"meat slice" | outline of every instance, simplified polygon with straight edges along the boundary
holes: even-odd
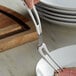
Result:
[[[76,76],[76,68],[64,68],[63,71],[59,71],[57,74],[55,71],[54,76]]]

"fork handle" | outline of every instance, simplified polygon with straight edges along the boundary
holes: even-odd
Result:
[[[38,35],[40,35],[42,33],[41,22],[37,11],[35,6],[34,5],[32,9],[30,9],[24,1],[25,0],[22,0],[24,4],[30,15],[35,25]]]

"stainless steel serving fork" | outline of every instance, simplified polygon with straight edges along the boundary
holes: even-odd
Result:
[[[44,56],[46,55],[50,58],[55,65],[62,71],[63,71],[63,68],[59,65],[58,64],[50,55],[49,49],[48,51],[46,44],[43,42],[42,33],[41,22],[37,11],[35,6],[34,5],[32,9],[29,9],[27,5],[24,1],[24,0],[23,1],[23,2],[25,5],[25,6],[27,9],[35,25],[38,35],[39,39],[38,50],[44,60],[57,72],[60,72],[56,69],[57,68],[53,66],[50,62],[50,60],[49,60]]]

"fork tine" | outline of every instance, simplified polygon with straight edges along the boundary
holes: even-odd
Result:
[[[63,68],[59,65],[57,64],[55,60],[51,57],[49,52],[44,42],[39,48],[39,51],[41,55],[46,62],[57,72],[60,72],[56,69],[57,68],[53,66],[50,62],[45,56],[44,51],[46,54],[53,62],[62,72],[63,70]]]

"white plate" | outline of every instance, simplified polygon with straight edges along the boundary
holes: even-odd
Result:
[[[57,20],[61,22],[71,23],[75,23],[76,25],[76,19],[64,18],[54,16],[51,14],[49,15],[43,12],[39,11],[38,11],[40,15],[46,16],[47,17],[51,19],[51,18],[55,20]]]
[[[41,15],[39,14],[41,18],[49,22],[53,23],[57,25],[64,26],[72,27],[76,27],[76,23],[63,22],[62,20],[62,22],[51,18],[47,17],[43,15]]]
[[[76,16],[76,11],[66,10],[57,8],[53,8],[53,7],[45,4],[41,2],[38,4],[36,5],[47,9],[48,10],[50,10],[62,13],[63,14],[75,14]]]
[[[42,3],[43,1],[43,3],[56,8],[67,10],[76,10],[76,0],[40,0]]]
[[[37,9],[40,10],[40,11],[50,15],[53,15],[57,17],[68,18],[72,19],[76,19],[76,15],[73,16],[73,15],[64,14],[55,12],[56,11],[49,10],[45,8],[45,9],[40,6],[37,6]]]
[[[73,46],[69,46],[61,48],[51,52],[50,54],[55,61],[60,65],[63,67],[76,67],[76,45],[71,45]],[[36,72],[37,76],[53,76],[54,72],[55,71],[51,68],[52,67],[48,65],[47,62],[42,59],[41,58],[37,65],[36,70]],[[50,63],[54,66],[55,66],[52,62]],[[47,57],[47,56],[46,55],[46,57]]]

